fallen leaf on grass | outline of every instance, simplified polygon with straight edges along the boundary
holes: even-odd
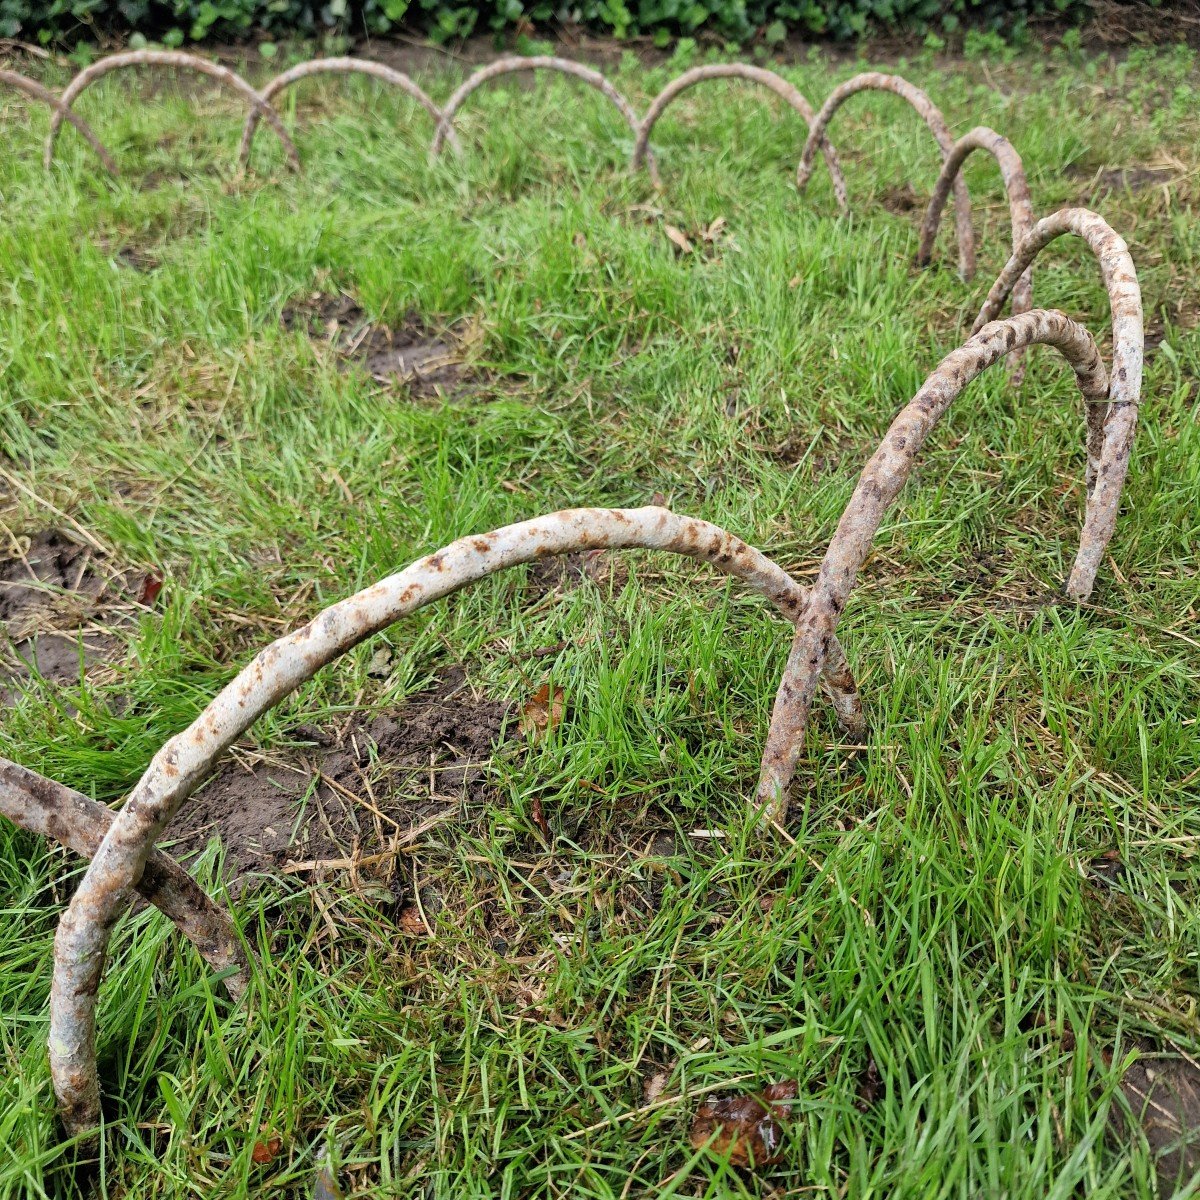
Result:
[[[392,671],[395,655],[392,647],[384,645],[374,652],[367,666],[367,674],[369,678],[377,679],[386,678]]]
[[[519,721],[520,731],[532,741],[536,742],[561,722],[565,701],[565,691],[561,688],[543,684],[536,694],[522,706]]]
[[[663,1093],[668,1081],[668,1073],[662,1069],[645,1078],[643,1089],[643,1104],[648,1106],[656,1103]]]
[[[884,1094],[884,1083],[876,1061],[873,1056],[869,1055],[867,1063],[860,1075],[858,1083],[856,1106],[861,1112],[867,1112]]]
[[[534,796],[532,800],[531,809],[531,818],[547,842],[551,841],[551,832],[547,821],[545,817],[541,800],[539,796]]]
[[[282,1144],[281,1138],[275,1134],[266,1139],[255,1143],[252,1152],[252,1159],[255,1164],[262,1165],[270,1164],[280,1152]]]
[[[144,606],[152,605],[162,590],[164,580],[155,573],[149,573],[144,578],[138,596],[138,603]]]
[[[783,1138],[782,1122],[790,1118],[789,1102],[798,1096],[798,1084],[794,1079],[765,1086],[758,1094],[725,1097],[715,1096],[706,1099],[698,1109],[690,1131],[690,1142],[694,1149],[706,1148],[715,1156],[728,1159],[732,1165],[760,1169],[778,1161],[782,1154]]]
[[[726,224],[726,219],[722,216],[717,216],[703,232],[702,236],[704,241],[710,244],[715,243],[722,234]]]
[[[401,932],[407,936],[418,937],[428,936],[429,930],[419,907],[415,904],[411,904],[404,907],[398,915],[398,924]]]
[[[664,231],[666,235],[679,252],[688,256],[694,252],[694,246],[686,234],[678,228],[668,223],[664,223]]]
[[[317,1157],[313,1194],[313,1200],[344,1200],[344,1193],[323,1150]]]

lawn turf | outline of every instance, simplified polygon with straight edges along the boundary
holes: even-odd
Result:
[[[1197,429],[1200,77],[1189,51],[1162,49],[1111,61],[1044,53],[959,63],[917,57],[895,68],[929,91],[957,134],[982,123],[1006,133],[1024,158],[1038,215],[1078,202],[1096,207],[1131,244],[1151,332],[1140,425],[1120,522],[1089,607],[1055,602],[1079,540],[1084,463],[1082,410],[1068,369],[1042,348],[1018,392],[998,367],[970,387],[932,439],[883,530],[840,627],[872,724],[865,747],[848,747],[821,705],[803,755],[785,841],[754,842],[745,819],[788,632],[764,603],[694,563],[638,552],[550,582],[521,567],[420,612],[332,665],[257,725],[239,754],[300,760],[316,734],[337,738],[361,710],[395,712],[457,667],[478,696],[508,703],[510,731],[475,791],[446,796],[421,778],[403,786],[450,817],[359,874],[297,872],[234,889],[234,915],[264,965],[247,1007],[237,1009],[158,914],[142,912],[119,926],[98,1012],[107,1151],[96,1169],[71,1173],[53,1114],[45,1047],[53,931],[80,864],[7,824],[0,828],[0,1195],[18,1197],[308,1196],[322,1149],[354,1197],[1155,1196],[1146,1146],[1109,1133],[1118,1061],[1137,1044],[1200,1053],[1200,723],[1200,433]],[[1008,252],[1009,216],[994,163],[976,155],[967,168],[981,250],[978,279],[961,281],[947,215],[931,270],[913,269],[921,204],[937,173],[933,138],[895,96],[856,96],[833,121],[855,215],[839,220],[823,162],[803,198],[793,188],[803,130],[789,109],[743,84],[708,83],[682,97],[654,130],[665,191],[624,169],[632,139],[605,99],[564,79],[481,89],[458,120],[466,155],[428,163],[429,117],[410,101],[363,79],[303,83],[280,100],[306,168],[295,177],[264,126],[245,180],[232,171],[242,112],[230,96],[130,74],[107,78],[78,103],[124,170],[113,185],[69,127],[49,174],[40,165],[46,111],[0,92],[0,529],[7,543],[52,527],[81,542],[114,580],[113,650],[68,680],[27,680],[0,725],[0,753],[108,802],[124,795],[155,752],[269,639],[450,539],[565,506],[667,504],[727,527],[811,578],[863,463],[896,412],[965,332]],[[348,368],[318,330],[283,313],[344,292],[379,326],[417,317],[463,359],[457,383],[428,396]],[[747,1175],[687,1145],[698,1097],[788,1078],[801,1085],[780,1164]],[[1108,354],[1108,305],[1095,262],[1081,242],[1063,238],[1038,261],[1035,301],[1085,321]],[[532,744],[514,725],[543,682],[565,689],[564,720]],[[813,58],[785,72],[815,104],[863,64]],[[615,79],[638,109],[683,66],[626,62]],[[460,76],[447,67],[421,79],[442,100]],[[196,868],[222,891],[215,843]],[[147,574],[166,580],[153,602],[135,603]]]

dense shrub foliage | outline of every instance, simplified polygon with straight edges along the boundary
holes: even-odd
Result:
[[[649,33],[664,42],[703,28],[741,42],[755,36],[769,42],[782,41],[789,33],[843,39],[871,32],[955,33],[962,28],[981,28],[1007,35],[1018,34],[1030,18],[1049,14],[1073,21],[1085,15],[1087,0],[525,0],[341,0],[0,0],[0,36],[51,41],[89,39],[100,33],[137,33],[173,44],[209,37],[232,38],[259,31],[276,36],[308,36],[325,32],[346,34],[383,33],[400,24],[446,40],[476,32],[568,22],[619,36]]]

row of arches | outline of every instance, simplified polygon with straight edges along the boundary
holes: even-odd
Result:
[[[836,89],[816,113],[789,83],[757,67],[700,67],[672,82],[641,120],[589,69],[572,63],[567,71],[608,94],[635,134],[634,161],[650,164],[649,137],[654,122],[677,95],[706,78],[742,77],[769,87],[803,115],[810,128],[797,173],[803,188],[822,149],[839,188],[840,166],[824,134],[837,108],[860,90],[887,90],[906,100],[926,121],[943,155],[943,166],[922,228],[919,258],[928,259],[941,211],[954,191],[962,271],[974,271],[974,244],[960,166],[974,150],[990,153],[1000,166],[1012,212],[1013,253],[987,295],[970,338],[941,361],[893,422],[858,480],[811,589],[804,588],[761,552],[719,527],[660,508],[567,510],[461,539],[319,613],[312,621],[261,650],[190,726],[163,744],[117,814],[19,766],[0,759],[0,814],[91,858],[91,865],[61,920],[56,938],[49,1047],[55,1090],[68,1133],[87,1134],[101,1116],[95,1040],[97,996],[112,928],[138,891],[170,917],[237,994],[257,968],[235,935],[232,921],[154,843],[226,749],[259,718],[337,657],[415,610],[504,568],[552,555],[600,548],[664,550],[704,561],[769,599],[793,630],[792,649],[779,684],[763,753],[755,804],[764,822],[782,818],[816,692],[823,686],[843,726],[856,738],[865,731],[861,701],[836,631],[876,532],[909,477],[924,443],[957,398],[981,372],[1015,352],[1036,344],[1053,347],[1072,367],[1087,414],[1087,497],[1078,553],[1065,589],[1070,601],[1087,601],[1116,522],[1141,401],[1143,323],[1137,273],[1125,242],[1096,212],[1064,209],[1035,223],[1019,155],[998,133],[980,127],[954,143],[940,114],[923,92],[895,76],[863,74]],[[1027,287],[1033,262],[1052,241],[1068,233],[1084,240],[1098,263],[1110,300],[1113,357],[1107,369],[1090,332],[1063,313],[1033,309],[1026,289],[1025,310],[997,320],[1005,303]],[[269,100],[297,80],[352,60],[320,60],[285,73],[259,92],[207,69],[251,103],[241,151],[248,155],[255,124],[265,117],[288,146],[292,145]],[[409,80],[403,86],[437,121],[436,144],[453,141],[453,117],[474,89],[498,75],[566,60],[502,59],[469,78],[440,110]],[[78,76],[61,98],[25,89],[54,108],[51,139],[65,120],[88,136],[70,107],[84,89],[107,71],[171,52],[140,52],[103,61]],[[392,83],[384,67],[365,71]],[[164,65],[193,57],[172,54]]]
[[[887,91],[906,101],[927,125],[943,158],[942,172],[924,217],[918,263],[927,264],[948,194],[953,193],[960,274],[970,281],[977,266],[969,196],[961,172],[967,157],[976,149],[992,155],[999,166],[1009,197],[1015,244],[1031,223],[1025,174],[1018,154],[1002,136],[981,126],[955,143],[940,111],[925,92],[898,76],[876,72],[861,73],[839,86],[817,111],[793,84],[769,69],[743,63],[709,64],[693,68],[670,82],[654,99],[641,119],[625,96],[598,69],[555,56],[505,56],[474,71],[439,107],[410,76],[378,62],[352,57],[319,58],[294,66],[256,89],[234,71],[202,57],[181,51],[139,50],[106,56],[79,72],[59,97],[35,81],[8,70],[0,71],[0,81],[51,107],[52,113],[43,157],[47,168],[52,164],[62,125],[69,122],[88,142],[109,174],[118,174],[114,158],[73,106],[87,89],[112,72],[138,67],[185,69],[208,76],[247,102],[247,112],[237,154],[239,168],[248,168],[258,127],[265,119],[279,140],[293,169],[300,168],[300,155],[271,101],[303,80],[327,74],[358,74],[379,80],[411,97],[435,123],[429,154],[436,158],[447,147],[461,152],[454,121],[471,94],[489,82],[511,74],[546,71],[574,78],[602,94],[615,108],[634,139],[630,168],[646,170],[655,186],[662,186],[661,172],[649,143],[655,125],[678,96],[708,80],[739,79],[776,94],[804,121],[808,132],[795,177],[803,192],[819,152],[825,157],[839,211],[849,212],[848,192],[842,165],[826,131],[838,109],[853,96],[864,91]],[[1032,302],[1031,282],[1027,277],[1013,294],[1014,312],[1026,311]]]

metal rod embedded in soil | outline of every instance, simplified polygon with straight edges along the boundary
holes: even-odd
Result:
[[[803,192],[812,173],[816,151],[824,139],[830,120],[839,107],[852,96],[862,91],[875,90],[889,91],[905,99],[923,119],[935,137],[944,159],[949,157],[954,148],[954,142],[943,116],[924,91],[899,76],[875,72],[868,72],[856,76],[836,88],[826,100],[812,123],[797,172],[797,186]],[[968,280],[974,277],[976,266],[975,246],[969,195],[964,181],[960,174],[953,179],[961,277]]]
[[[0,67],[0,83],[22,92],[30,97],[46,104],[64,119],[68,120],[78,131],[93,149],[110,175],[115,177],[118,173],[114,160],[88,124],[71,109],[66,107],[56,95],[39,83],[15,72]]]
[[[926,266],[930,262],[937,231],[946,202],[967,158],[973,151],[981,150],[991,154],[998,164],[1009,203],[1013,252],[1015,253],[1035,222],[1027,179],[1021,158],[1008,140],[988,127],[979,126],[970,131],[956,142],[944,163],[921,226],[917,265]],[[1030,265],[1012,288],[1012,314],[1019,314],[1030,310],[1033,305],[1033,273]],[[1020,383],[1024,366],[1016,364],[1013,373],[1013,383]]]
[[[78,73],[70,82],[61,97],[60,106],[54,109],[44,154],[46,168],[52,164],[57,136],[66,112],[70,111],[80,94],[103,76],[115,70],[141,66],[160,66],[182,68],[210,76],[241,95],[266,118],[279,137],[294,169],[299,169],[299,158],[295,147],[274,108],[243,78],[224,66],[192,54],[176,51],[139,50],[116,54],[99,60]]]
[[[151,853],[136,888],[141,896],[162,911],[194,946],[215,972],[230,972],[224,980],[231,997],[239,1000],[248,985],[249,963],[230,917],[175,860],[155,848]],[[111,810],[81,793],[0,757],[0,814],[21,828],[61,844],[85,858],[92,858],[115,817]]]
[[[1021,242],[991,289],[975,323],[975,331],[994,318],[1042,249],[1062,234],[1073,233],[1086,241],[1098,260],[1110,302],[1113,350],[1108,400],[1093,402],[1088,411],[1087,507],[1079,548],[1066,588],[1067,597],[1080,603],[1090,597],[1103,555],[1115,529],[1122,489],[1128,470],[1140,404],[1144,349],[1143,312],[1136,270],[1126,243],[1101,216],[1085,208],[1062,209],[1039,221]]]
[[[321,74],[362,74],[378,79],[400,89],[419,103],[438,126],[444,120],[444,114],[421,88],[407,75],[383,64],[368,60],[348,57],[316,59],[297,65],[270,80],[259,93],[265,102],[270,103],[276,95],[300,80]],[[252,107],[247,115],[238,152],[239,165],[244,168],[248,165],[253,141],[262,113],[258,107]],[[459,148],[456,134],[451,129],[449,138],[455,149]]]
[[[827,550],[807,608],[797,624],[794,641],[778,691],[764,753],[756,801],[767,818],[779,821],[786,813],[787,795],[804,742],[808,716],[820,673],[825,666],[837,624],[884,515],[908,479],[924,441],[961,392],[982,371],[1017,348],[1039,343],[1056,347],[1072,367],[1086,404],[1099,404],[1108,394],[1107,374],[1094,341],[1086,329],[1057,311],[1034,310],[989,324],[943,360],[892,423],[878,449],[866,466]]]
[[[793,625],[807,611],[808,591],[759,551],[709,522],[676,515],[659,506],[625,510],[589,509],[566,510],[456,541],[388,578],[328,608],[302,628],[272,643],[227,685],[192,724],[161,747],[112,824],[57,929],[51,1003],[50,1064],[64,1124],[73,1134],[94,1127],[99,1117],[99,1089],[95,1056],[95,1004],[111,929],[128,904],[151,847],[185,799],[211,771],[218,757],[259,717],[332,660],[408,613],[501,569],[558,554],[596,549],[637,548],[664,550],[705,561],[767,597]],[[829,686],[842,693],[839,713],[861,714],[856,695],[844,693],[853,682],[832,636],[825,641],[832,670]]]
[[[673,80],[656,96],[638,128],[631,166],[636,169],[641,167],[646,158],[651,132],[665,110],[682,92],[707,79],[737,78],[758,84],[772,91],[792,107],[811,130],[815,117],[815,112],[805,96],[791,83],[774,72],[744,63],[727,63],[695,67]],[[845,178],[834,147],[825,137],[819,142],[829,168],[839,209],[844,213],[849,210]]]
[[[442,111],[442,118],[435,133],[430,152],[435,157],[439,154],[446,140],[453,136],[453,123],[456,115],[464,102],[478,87],[495,78],[508,74],[541,70],[549,70],[577,78],[605,95],[619,111],[636,138],[639,131],[639,121],[636,113],[628,101],[600,72],[571,60],[550,56],[505,56],[483,67],[471,74],[450,96]],[[647,152],[646,163],[655,186],[660,183],[656,162],[652,154]]]

